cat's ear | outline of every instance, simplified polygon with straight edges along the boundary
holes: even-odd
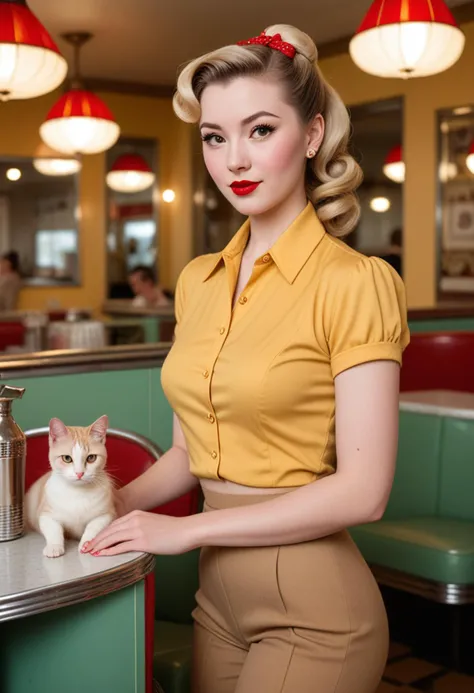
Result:
[[[54,442],[60,438],[66,437],[70,434],[66,426],[62,421],[57,418],[50,419],[49,428],[49,433],[50,439]]]
[[[108,419],[107,415],[103,415],[93,423],[90,427],[90,436],[101,441],[105,440],[107,430],[108,426]]]

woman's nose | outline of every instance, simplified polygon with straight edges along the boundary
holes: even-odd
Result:
[[[246,147],[239,143],[234,145],[229,148],[229,152],[227,165],[229,170],[233,172],[245,171],[249,169],[251,165],[250,158],[247,151]]]

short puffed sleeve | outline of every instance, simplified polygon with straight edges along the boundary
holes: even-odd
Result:
[[[401,364],[403,351],[409,342],[405,288],[402,280],[396,271],[384,261],[378,258],[359,257],[352,260],[351,265],[338,272],[328,293],[325,308],[325,331],[330,354],[331,368],[333,377],[347,369],[363,363],[379,360],[393,360]]]

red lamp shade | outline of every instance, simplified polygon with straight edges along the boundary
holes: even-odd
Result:
[[[404,182],[405,178],[405,164],[403,160],[403,150],[401,145],[397,145],[390,150],[385,160],[383,168],[384,174],[390,179],[395,182],[400,183]]]
[[[112,166],[106,177],[107,184],[112,189],[119,192],[126,192],[131,193],[140,191],[145,189],[152,185],[155,179],[155,175],[145,159],[140,155],[132,153],[129,153],[119,156]]]
[[[40,134],[42,139],[49,147],[65,154],[92,154],[104,151],[114,145],[120,135],[120,130],[111,112],[103,101],[93,93],[80,89],[73,89],[64,94],[49,111],[45,121],[40,127]]]
[[[355,63],[365,72],[382,77],[416,77],[432,75],[446,70],[458,60],[464,48],[465,38],[449,9],[442,0],[375,0],[350,43],[350,54]]]
[[[67,71],[67,64],[50,35],[28,7],[25,0],[2,0],[0,4],[0,100],[33,98],[48,93],[59,86],[65,78]]]
[[[466,165],[469,171],[473,174],[474,174],[474,141],[473,141],[470,146],[466,160]]]

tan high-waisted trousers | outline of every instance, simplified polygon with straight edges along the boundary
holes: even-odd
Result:
[[[200,562],[200,588],[197,594],[197,606],[194,612],[195,626],[193,693],[374,693],[382,675],[388,650],[388,626],[383,602],[374,578],[348,533],[344,531],[325,538],[298,544],[258,548],[202,548]],[[205,511],[268,501],[272,496],[236,495],[205,492]]]

